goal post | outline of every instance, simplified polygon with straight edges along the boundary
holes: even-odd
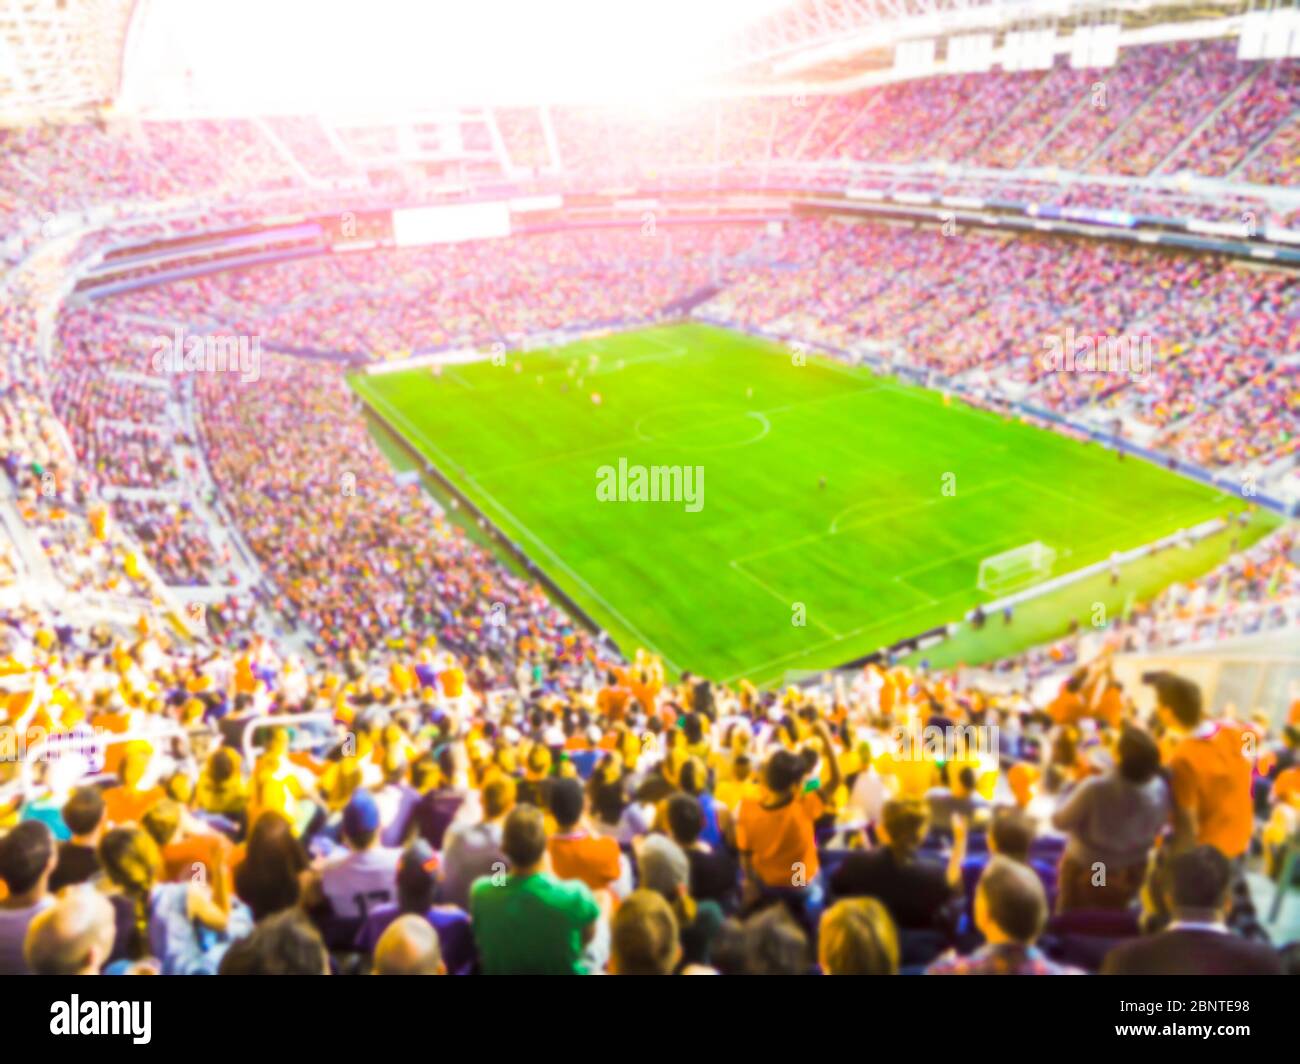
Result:
[[[977,582],[978,589],[988,593],[1003,593],[1038,582],[1051,574],[1057,555],[1055,550],[1040,541],[1036,541],[984,558],[980,563]]]

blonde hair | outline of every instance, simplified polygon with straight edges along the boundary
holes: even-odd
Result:
[[[900,951],[897,929],[887,910],[879,900],[874,898],[853,898],[840,901],[822,916],[819,935],[819,957],[824,973],[835,975],[896,975],[899,969]]]

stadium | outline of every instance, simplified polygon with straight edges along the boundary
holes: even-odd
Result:
[[[1300,6],[1216,0],[767,0],[438,4],[320,0],[311,10],[247,0],[0,0],[0,974],[768,974],[1262,975],[1300,972]],[[51,1033],[87,1033],[66,1003]]]

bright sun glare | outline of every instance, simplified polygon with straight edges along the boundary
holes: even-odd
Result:
[[[479,0],[469,3],[440,0],[221,0],[156,0],[149,19],[144,21],[135,53],[156,76],[138,84],[143,94],[152,85],[153,99],[138,98],[143,105],[167,106],[167,90],[159,90],[159,70],[187,80],[192,90],[213,109],[235,113],[292,110],[343,114],[454,104],[594,101],[654,105],[717,67],[720,37],[791,1],[787,0]]]

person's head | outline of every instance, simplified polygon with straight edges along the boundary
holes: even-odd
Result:
[[[93,839],[105,824],[106,806],[99,788],[88,786],[75,788],[70,794],[61,811],[63,820],[74,839]]]
[[[294,906],[300,899],[301,888],[300,875],[308,867],[309,861],[305,851],[293,832],[292,824],[284,814],[274,810],[266,810],[258,816],[249,834],[244,858],[235,873],[235,887],[238,897],[248,905],[256,921]]]
[[[1041,881],[1032,868],[1002,856],[992,856],[981,877],[975,896],[975,924],[990,944],[999,945],[1009,943],[1024,946],[1032,945],[1041,933],[1048,916],[1046,896]]]
[[[562,831],[572,830],[582,818],[585,801],[584,787],[578,779],[562,777],[553,779],[549,795],[550,811],[556,822],[556,826]]]
[[[782,748],[773,752],[764,767],[764,784],[773,795],[782,796],[790,794],[799,785],[808,767],[803,758],[793,751]]]
[[[1145,785],[1157,775],[1161,764],[1160,750],[1154,739],[1146,732],[1138,728],[1126,727],[1121,733],[1117,746],[1118,763],[1116,769],[1122,778],[1137,785]]]
[[[100,863],[110,881],[129,894],[147,893],[161,875],[162,859],[156,844],[147,831],[137,827],[119,827],[106,832],[99,845]]]
[[[669,830],[674,840],[682,847],[691,847],[698,839],[705,828],[705,816],[700,802],[692,795],[679,793],[674,795],[668,800],[666,812]]]
[[[669,975],[676,968],[681,956],[677,922],[671,907],[661,894],[652,889],[640,889],[631,893],[620,905],[611,922],[611,973],[619,975]]]
[[[989,848],[991,853],[1022,863],[1028,863],[1029,852],[1035,836],[1034,822],[1016,808],[1000,808],[994,816],[989,831]]]
[[[690,873],[689,860],[680,846],[666,836],[656,834],[645,837],[636,855],[642,886],[659,894],[674,904],[687,889]]]
[[[966,797],[971,795],[975,792],[977,784],[977,777],[974,769],[967,764],[951,774],[950,781],[950,788],[956,797]]]
[[[110,830],[101,839],[98,851],[100,864],[108,880],[120,889],[134,905],[136,931],[142,936],[147,936],[150,911],[150,892],[162,873],[162,858],[156,845],[148,833],[140,828],[129,827]]]
[[[1040,774],[1037,767],[1026,762],[1017,762],[1008,769],[1007,776],[1008,784],[1018,807],[1023,808],[1027,807],[1034,797]]]
[[[807,975],[810,963],[810,951],[806,934],[783,905],[775,905],[749,918],[744,925],[744,971],[751,975]]]
[[[893,799],[886,802],[883,807],[879,832],[882,840],[897,856],[910,857],[921,845],[929,830],[929,813],[927,804],[919,799]]]
[[[848,898],[837,903],[822,915],[819,934],[819,962],[824,973],[830,975],[892,975],[898,972],[900,960],[900,946],[896,927],[886,908],[876,898]]]
[[[344,841],[354,850],[361,851],[368,849],[374,844],[378,836],[381,819],[379,809],[372,794],[365,789],[358,789],[353,793],[344,809],[342,819],[342,833]]]
[[[23,949],[27,965],[37,975],[69,975],[98,974],[111,955],[116,932],[113,908],[105,895],[91,887],[83,885],[65,890],[53,904],[38,914],[29,925]]]
[[[235,776],[237,766],[235,759],[230,750],[223,748],[218,748],[209,758],[206,764],[206,773],[213,784],[219,787],[225,784]]]
[[[49,876],[57,860],[57,852],[53,836],[48,827],[39,821],[22,821],[0,839],[0,879],[6,884],[11,900],[28,898],[38,900],[45,895]]]
[[[439,939],[435,930],[424,917],[408,913],[399,917],[388,926],[380,937],[375,947],[373,973],[377,975],[446,975],[446,969],[442,959]]]
[[[257,924],[251,935],[232,944],[221,961],[219,975],[329,975],[329,955],[320,934],[307,917],[298,908],[291,908],[271,916]]]
[[[708,771],[704,761],[697,757],[689,757],[683,763],[678,775],[678,784],[682,791],[693,796],[698,796],[704,792],[708,785]]]
[[[1214,846],[1201,845],[1171,857],[1168,862],[1166,882],[1167,903],[1175,917],[1188,918],[1199,916],[1214,919],[1222,917],[1228,910],[1231,900],[1231,866],[1227,858]]]
[[[401,912],[423,916],[434,906],[437,888],[438,856],[428,842],[422,839],[415,839],[404,851],[399,861],[396,877],[398,900]]]
[[[181,816],[181,806],[171,799],[163,799],[152,806],[142,817],[141,823],[159,848],[166,847],[176,836],[180,826]]]
[[[542,811],[533,806],[522,804],[516,806],[507,816],[502,829],[502,851],[510,863],[513,871],[518,872],[531,871],[540,863],[546,851],[547,837]]]
[[[1166,727],[1182,732],[1193,731],[1200,723],[1204,714],[1200,687],[1193,682],[1170,672],[1161,671],[1143,675],[1143,681],[1154,688],[1157,700],[1157,714]]]
[[[516,796],[516,785],[514,780],[508,776],[496,775],[484,785],[481,792],[481,798],[484,820],[495,821],[506,815],[515,804]]]

